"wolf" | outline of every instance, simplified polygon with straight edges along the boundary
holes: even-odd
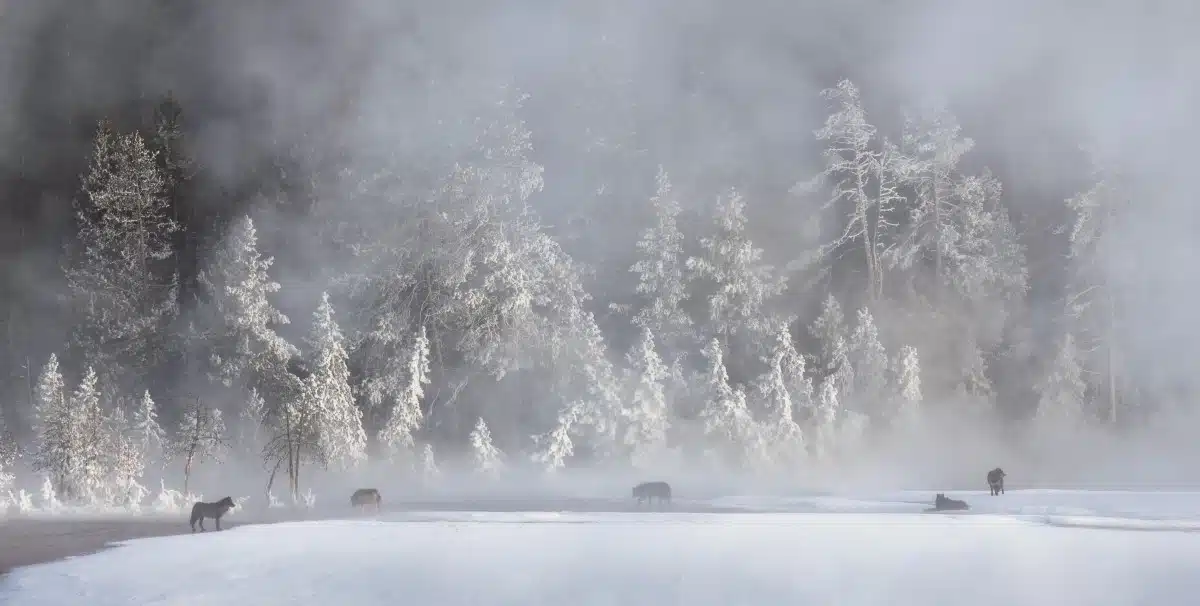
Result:
[[[214,503],[196,502],[193,506],[190,518],[190,523],[194,533],[198,522],[201,532],[206,531],[202,523],[205,518],[215,519],[217,531],[221,530],[220,519],[232,509],[236,505],[231,497],[226,497]]]
[[[945,510],[968,510],[969,506],[964,501],[947,498],[943,493],[938,493],[935,498],[935,509],[940,511]]]
[[[352,494],[351,501],[352,506],[365,510],[366,506],[373,505],[376,512],[379,512],[381,503],[381,496],[378,490],[373,488],[363,488],[357,490]]]
[[[655,481],[653,482],[646,482],[635,486],[632,490],[632,495],[637,501],[639,505],[645,500],[651,505],[653,505],[653,499],[657,497],[661,505],[665,501],[668,505],[671,500],[671,488],[668,483],[661,481]]]
[[[1004,479],[1006,475],[1004,471],[1000,468],[996,468],[987,473],[987,482],[990,488],[991,496],[995,496],[1004,493]]]

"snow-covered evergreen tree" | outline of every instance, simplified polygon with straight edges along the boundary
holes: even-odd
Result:
[[[719,198],[714,221],[716,230],[713,235],[701,239],[702,256],[687,259],[687,267],[694,279],[702,279],[711,282],[714,288],[708,299],[709,322],[705,332],[708,338],[718,338],[724,347],[748,348],[755,353],[762,355],[761,347],[771,339],[781,322],[771,313],[770,302],[786,288],[786,280],[778,275],[774,268],[763,261],[763,250],[754,247],[746,232],[745,202],[741,194],[735,190]]]
[[[692,320],[681,307],[687,296],[687,285],[684,267],[683,235],[678,226],[678,216],[681,210],[667,173],[661,166],[656,179],[657,188],[651,203],[655,211],[656,223],[643,231],[637,246],[641,257],[630,269],[640,277],[635,291],[646,298],[646,304],[632,317],[635,325],[654,334],[673,356],[685,350],[691,343]]]
[[[836,345],[839,338],[845,339],[847,335],[844,315],[841,305],[836,297],[831,292],[823,302],[821,312],[809,327],[809,333],[817,342],[820,348],[819,364],[817,368],[823,368],[827,371],[834,369],[833,363],[837,354]]]
[[[1056,356],[1042,379],[1036,386],[1036,390],[1039,395],[1037,418],[1040,424],[1047,429],[1062,429],[1067,430],[1075,428],[1084,421],[1085,409],[1086,385],[1082,378],[1083,371],[1080,365],[1080,354],[1072,334],[1068,333],[1061,340]]]
[[[259,254],[257,231],[252,218],[245,216],[233,223],[223,245],[217,252],[211,271],[201,276],[201,281],[208,284],[220,317],[216,335],[211,340],[213,378],[230,386],[248,370],[252,371],[251,384],[263,385],[271,393],[273,380],[278,380],[279,369],[300,352],[277,334],[274,327],[289,324],[289,318],[271,305],[270,296],[282,287],[270,278],[269,271],[275,259]]]
[[[857,311],[857,323],[851,335],[848,350],[850,362],[853,368],[855,385],[853,391],[854,397],[858,400],[856,408],[877,419],[887,418],[891,413],[887,406],[888,397],[887,388],[889,365],[886,351],[879,340],[877,328],[872,315],[865,306]]]
[[[172,238],[179,226],[170,215],[164,180],[153,152],[138,133],[118,134],[108,122],[101,122],[95,137],[89,167],[81,188],[85,198],[77,207],[81,257],[67,269],[67,279],[76,309],[82,319],[75,333],[75,347],[99,370],[105,383],[118,382],[131,385],[144,383],[153,369],[166,358],[170,345],[170,324],[177,314],[177,277],[174,272]]]
[[[309,342],[313,357],[310,374],[306,380],[303,398],[304,405],[312,410],[324,463],[339,468],[351,467],[365,460],[367,439],[362,423],[362,411],[356,406],[349,380],[348,355],[344,348],[344,338],[334,318],[334,312],[328,293],[323,293],[320,304],[315,312]]]
[[[35,470],[45,472],[46,478],[52,482],[57,493],[66,494],[73,490],[72,480],[77,468],[79,458],[78,417],[70,406],[66,394],[64,381],[59,369],[57,356],[52,354],[39,377],[36,389],[35,422],[36,441],[33,464]]]
[[[713,338],[701,353],[708,363],[705,381],[707,398],[700,416],[708,443],[710,456],[735,469],[751,468],[763,462],[766,449],[758,426],[747,408],[746,396],[742,389],[731,386],[725,366],[721,346],[718,340]]]
[[[472,453],[472,460],[476,471],[487,473],[493,473],[503,469],[503,454],[493,443],[491,433],[483,418],[479,417],[477,424],[469,436]]]
[[[785,328],[777,336],[767,373],[759,379],[756,395],[766,408],[767,416],[764,434],[776,463],[789,466],[798,462],[806,448],[802,429],[794,417],[794,406],[791,385],[804,385],[807,380],[802,375],[799,379],[790,373],[803,372],[804,364],[792,344],[790,335]],[[811,383],[807,383],[807,395],[811,403]]]
[[[421,401],[424,396],[425,385],[429,383],[429,359],[430,345],[425,328],[421,327],[414,339],[407,357],[407,381],[397,396],[389,418],[379,436],[379,440],[389,458],[394,461],[400,458],[411,458],[416,456],[413,434],[421,427],[423,420]]]
[[[668,370],[655,350],[654,335],[649,329],[643,329],[641,339],[627,355],[627,369],[626,380],[630,390],[629,404],[625,411],[625,426],[624,445],[629,449],[631,461],[636,468],[646,469],[662,457],[665,451],[670,412],[667,405],[664,382],[668,377]]]
[[[79,385],[70,398],[69,406],[77,421],[76,445],[75,450],[77,464],[73,482],[78,492],[71,496],[94,504],[103,498],[108,487],[109,474],[113,471],[114,458],[121,455],[114,437],[119,429],[114,427],[111,419],[102,407],[97,373],[89,367]]]
[[[136,446],[143,465],[147,466],[155,462],[159,465],[164,465],[168,442],[166,433],[159,423],[158,419],[157,406],[151,397],[150,393],[147,389],[139,401],[130,424],[131,438]]]
[[[533,462],[541,466],[548,472],[553,472],[565,467],[567,462],[574,454],[574,443],[570,434],[578,420],[579,414],[578,409],[573,406],[568,406],[559,413],[558,419],[553,428],[546,434],[537,437],[536,441],[535,450],[531,458]]]

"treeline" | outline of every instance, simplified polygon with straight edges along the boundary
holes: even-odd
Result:
[[[126,131],[101,121],[75,203],[76,229],[63,261],[66,290],[61,311],[71,333],[30,382],[28,427],[8,428],[0,467],[23,463],[44,475],[59,495],[112,502],[146,496],[141,482],[147,464],[172,461],[184,471],[225,455],[260,462],[298,498],[305,468],[346,469],[373,458],[415,473],[435,474],[442,461],[487,472],[508,466],[652,468],[685,465],[732,473],[781,472],[849,458],[897,436],[913,435],[930,414],[958,416],[976,423],[1073,431],[1088,423],[1121,423],[1133,387],[1121,368],[1120,306],[1105,267],[1106,243],[1132,184],[1098,167],[1094,187],[1065,202],[1071,220],[1055,232],[1069,254],[1063,269],[1070,279],[1053,351],[1042,351],[1028,333],[1028,245],[1009,214],[1000,181],[987,169],[968,173],[961,162],[974,146],[945,107],[906,110],[903,131],[889,137],[873,127],[854,84],[844,80],[824,93],[832,112],[814,137],[825,150],[819,175],[797,175],[786,217],[760,217],[797,225],[783,264],[754,243],[747,208],[756,202],[736,188],[684,204],[687,194],[660,165],[640,226],[634,224],[635,262],[583,263],[560,232],[538,218],[546,173],[524,117],[523,96],[502,89],[488,115],[455,123],[472,129],[462,148],[385,153],[330,153],[331,142],[313,142],[240,206],[247,212],[197,219],[181,199],[200,195],[191,182],[201,168],[189,155],[183,109],[170,97],[160,105],[151,128]],[[305,298],[313,312],[306,339],[296,339],[278,302]],[[271,255],[304,255],[312,270],[280,285]],[[288,235],[266,251],[258,233],[263,222]],[[1033,391],[996,385],[1000,367]],[[631,275],[630,289],[595,277],[618,273]]]

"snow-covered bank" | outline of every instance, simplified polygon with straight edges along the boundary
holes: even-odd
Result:
[[[220,533],[137,540],[97,555],[16,570],[0,583],[0,601],[31,606],[65,604],[329,604],[624,604],[758,604],[896,604],[1046,605],[1073,604],[1185,604],[1200,588],[1193,563],[1200,560],[1200,535],[1190,532],[1113,532],[1081,512],[1102,512],[1109,528],[1144,528],[1152,515],[1174,512],[1197,493],[1115,494],[1042,491],[993,499],[1014,512],[942,515],[879,512],[895,501],[878,501],[877,511],[866,507],[872,500],[825,501],[831,513],[706,513],[432,512],[386,513],[373,519],[286,523],[241,527]],[[1057,500],[1079,516],[1025,515],[1037,501]],[[1187,528],[1190,520],[1162,518],[1154,529]],[[1055,523],[1081,525],[1088,529],[1062,528]],[[987,503],[986,493],[971,502]]]

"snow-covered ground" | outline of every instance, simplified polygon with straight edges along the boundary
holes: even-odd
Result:
[[[923,514],[931,493],[774,498],[727,497],[708,504],[757,510],[743,513],[631,512],[414,512],[363,519],[246,526],[222,532],[138,540],[99,554],[17,570],[0,581],[0,603],[28,606],[72,604],[318,604],[541,605],[730,604],[761,605],[952,604],[957,605],[1192,604],[1200,589],[1200,532],[1200,492],[1106,492],[1029,490],[992,498],[985,493],[951,492],[971,503],[972,512]]]

